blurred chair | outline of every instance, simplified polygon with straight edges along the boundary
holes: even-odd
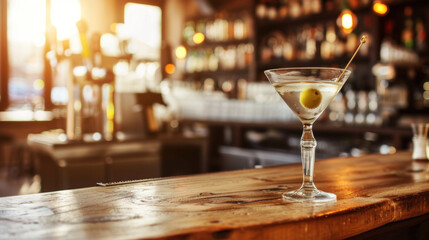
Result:
[[[14,140],[13,136],[4,133],[0,133],[0,168],[6,167],[8,164],[9,157],[9,153],[8,149],[12,144]]]
[[[36,161],[35,155],[33,151],[26,142],[19,141],[15,141],[11,146],[9,160],[7,168],[8,168],[8,176],[11,177],[34,176],[36,173]]]
[[[161,176],[163,177],[194,174],[209,172],[208,140],[208,138],[203,136],[194,136],[172,135],[170,136],[164,136],[160,137],[161,143]]]

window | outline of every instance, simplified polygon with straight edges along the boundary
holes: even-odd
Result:
[[[161,79],[160,64],[161,42],[161,8],[157,6],[133,3],[126,3],[124,10],[124,24],[117,25],[117,36],[120,42],[125,42],[126,48],[123,53],[133,55],[132,60],[128,63],[123,62],[117,65],[116,71],[116,91],[121,92],[144,92],[148,89],[156,89]]]
[[[44,104],[43,98],[44,82],[44,63],[43,61],[45,40],[46,14],[46,4],[45,0],[8,0],[7,7],[7,38],[9,75],[8,94],[10,103],[9,108],[14,109],[18,108],[33,109],[38,109],[43,108]]]
[[[0,34],[2,42],[0,51],[2,56],[1,67],[1,110],[9,109],[10,110],[38,110],[44,109],[46,105],[50,103],[51,87],[50,79],[46,72],[46,54],[49,50],[50,46],[46,46],[46,37],[52,37],[47,29],[50,24],[56,29],[54,38],[57,40],[62,40],[69,37],[73,34],[77,34],[76,23],[80,18],[80,9],[79,0],[1,0],[1,13],[0,24],[2,27]],[[51,10],[49,16],[46,14],[49,9]]]
[[[159,60],[160,56],[161,34],[161,9],[156,6],[132,3],[127,3],[125,6],[124,23],[128,30],[130,28],[130,38],[135,43],[129,45],[129,51],[137,55],[138,58],[142,59]]]
[[[91,10],[100,5],[104,11],[108,10],[111,12],[95,12],[103,17],[94,18],[88,23],[90,29],[92,24],[97,24],[98,30],[109,31],[102,27],[115,22],[124,21],[123,25],[132,30],[126,32],[128,52],[147,65],[143,69],[141,65],[138,71],[144,70],[146,75],[152,68],[160,68],[150,63],[159,64],[161,43],[161,9],[158,1],[133,1],[139,3],[126,3],[114,0],[83,1],[79,0],[0,0],[0,81],[0,110],[6,110],[25,109],[29,110],[48,109],[55,104],[63,104],[67,102],[66,80],[68,76],[61,75],[68,66],[62,66],[59,54],[64,54],[64,50],[68,49],[72,54],[82,54],[81,41],[76,24],[82,17],[84,5],[87,15],[95,13]],[[120,5],[124,12],[117,11]],[[149,5],[144,3],[154,4],[159,6]]]

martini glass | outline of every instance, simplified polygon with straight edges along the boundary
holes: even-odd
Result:
[[[315,156],[315,150],[317,143],[313,135],[312,129],[312,125],[323,112],[340,90],[350,75],[352,71],[335,68],[309,67],[307,68],[283,68],[268,70],[264,72],[271,83],[284,101],[295,114],[303,124],[303,133],[301,139],[301,157],[303,169],[303,182],[301,187],[297,190],[283,194],[284,200],[303,202],[327,202],[336,200],[336,195],[318,190],[314,184],[313,179]]]

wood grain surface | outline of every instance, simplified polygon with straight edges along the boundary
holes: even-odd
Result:
[[[429,213],[429,165],[427,161],[412,161],[410,152],[402,152],[392,155],[369,155],[358,157],[328,159],[316,162],[315,171],[315,182],[319,189],[335,193],[338,198],[337,202],[325,204],[291,203],[283,201],[281,195],[285,191],[296,189],[301,185],[301,165],[294,165],[160,179],[155,179],[137,183],[106,187],[95,187],[29,195],[0,198],[0,239],[204,239],[340,239],[353,236],[389,223]]]

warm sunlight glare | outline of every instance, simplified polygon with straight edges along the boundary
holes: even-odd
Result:
[[[151,47],[155,48],[159,48],[161,44],[161,9],[156,6],[134,3],[126,3],[125,8],[124,24],[130,29],[133,29],[132,34],[131,32],[132,37]]]
[[[51,0],[51,20],[52,24],[56,27],[58,40],[62,40],[69,39],[73,35],[77,33],[76,22],[81,19],[81,8],[79,0]]]
[[[45,39],[44,33],[46,28],[45,27],[45,10],[46,6],[44,0],[27,0],[23,1],[8,1],[9,6],[8,7],[9,11],[8,16],[8,38],[13,44],[20,43],[31,43],[39,47],[44,45]],[[25,8],[20,7],[21,5],[26,6]]]

